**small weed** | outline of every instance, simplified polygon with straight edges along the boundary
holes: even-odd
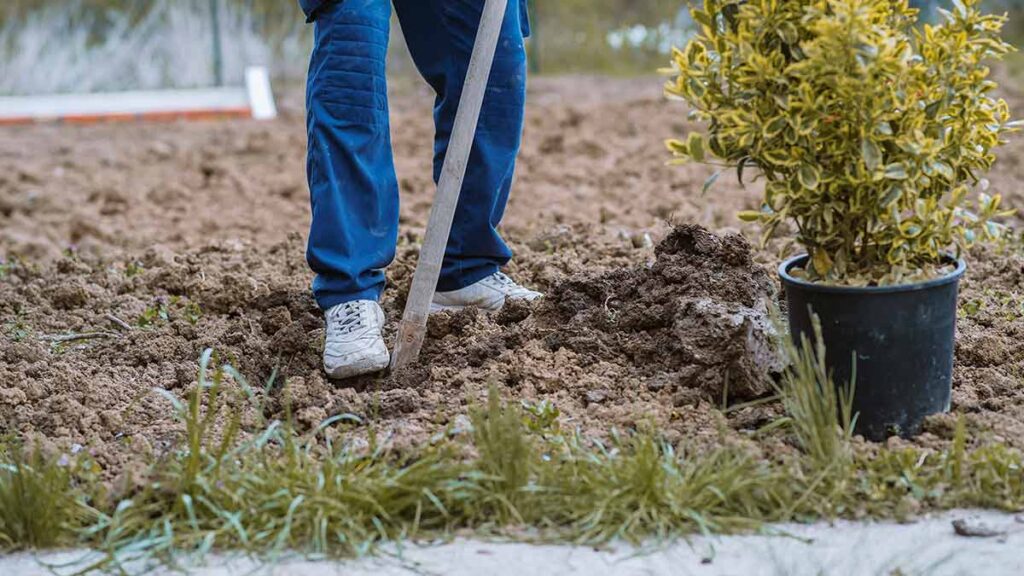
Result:
[[[856,417],[853,412],[854,383],[840,390],[834,383],[826,365],[824,345],[821,336],[820,320],[814,315],[812,321],[816,340],[812,341],[803,334],[799,348],[787,337],[780,338],[783,352],[789,359],[789,367],[784,373],[776,390],[788,415],[785,420],[791,427],[801,447],[815,463],[825,466],[846,466],[852,454],[850,446]],[[855,383],[856,377],[855,357],[850,359],[854,362],[852,374]]]
[[[995,289],[987,288],[982,291],[982,297],[975,298],[964,301],[960,306],[958,315],[962,318],[970,318],[975,317],[984,312],[990,315],[998,316],[1007,321],[1014,321],[1024,317],[1024,298],[1011,292]]]
[[[184,306],[184,317],[191,325],[196,325],[202,316],[202,310],[199,304],[192,301],[187,301]]]
[[[138,317],[137,325],[144,328],[153,327],[159,323],[166,323],[177,317],[183,318],[192,325],[196,325],[202,316],[201,307],[196,303],[177,296],[173,296],[168,299],[159,298]]]
[[[20,256],[16,254],[12,254],[6,258],[0,257],[0,279],[4,279],[6,277],[15,273],[19,270],[34,270],[33,266]]]
[[[143,273],[145,269],[141,262],[135,261],[129,261],[125,266],[124,273],[127,278],[132,278],[137,276]]]
[[[144,310],[137,320],[137,324],[141,327],[146,328],[155,326],[160,321],[165,322],[169,322],[169,310],[166,303],[163,299],[158,299],[154,304]]]
[[[19,342],[24,340],[29,337],[32,333],[31,327],[26,324],[24,320],[20,317],[5,325],[5,330],[12,341]]]
[[[559,430],[558,419],[560,416],[560,410],[551,402],[547,399],[534,403],[522,400],[521,405],[524,415],[523,423],[530,432],[536,434],[557,433]]]
[[[972,317],[977,315],[981,311],[984,306],[984,302],[982,299],[975,298],[963,302],[960,307],[960,317]]]
[[[520,522],[524,520],[519,508],[520,501],[524,495],[523,490],[531,479],[531,466],[535,449],[532,437],[528,435],[522,411],[517,407],[503,405],[496,388],[492,386],[489,392],[486,408],[476,407],[469,413],[473,424],[473,441],[480,455],[478,465],[481,473],[477,481],[482,498],[478,506],[489,511],[487,517],[493,516],[503,522]]]

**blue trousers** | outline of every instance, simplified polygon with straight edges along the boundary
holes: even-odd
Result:
[[[385,69],[392,6],[390,0],[347,0],[329,3],[315,13],[314,43],[307,85],[308,175],[312,208],[312,222],[306,259],[316,275],[312,288],[319,307],[326,309],[354,299],[379,299],[385,283],[384,270],[394,259],[398,235],[399,193],[391,146]],[[522,132],[526,82],[525,37],[528,33],[525,0],[511,0],[505,19],[438,286],[442,292],[463,288],[491,275],[510,260],[512,253],[497,231],[509,195]],[[394,0],[394,7],[417,69],[436,94],[435,106],[434,179],[438,179],[449,142],[483,6],[483,0]]]

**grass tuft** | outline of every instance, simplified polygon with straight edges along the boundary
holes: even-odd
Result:
[[[616,448],[591,451],[576,445],[571,457],[563,463],[573,474],[559,474],[568,497],[559,509],[565,512],[564,522],[572,527],[573,539],[581,543],[603,543],[617,538],[637,543],[647,538],[666,539],[687,533],[733,532],[756,528],[771,505],[773,487],[778,479],[772,469],[752,455],[737,449],[725,448],[706,454],[679,454],[672,446],[657,442],[651,435],[641,435],[620,442]]]
[[[523,412],[518,406],[503,404],[496,388],[490,387],[486,407],[471,410],[471,420],[473,424],[473,441],[478,455],[471,478],[479,490],[480,506],[475,515],[499,524],[522,523],[526,520],[519,508],[528,495],[526,491],[532,475],[536,452],[532,439],[528,436]]]
[[[854,383],[841,388],[834,384],[831,374],[827,367],[819,317],[812,315],[812,323],[815,334],[814,343],[805,334],[801,336],[801,345],[797,347],[789,337],[779,338],[783,353],[789,360],[789,366],[776,386],[777,393],[787,414],[784,423],[789,424],[799,445],[812,461],[819,466],[847,466],[852,455],[851,444],[856,417],[853,412]],[[856,373],[855,359],[850,359],[854,364],[854,382]]]
[[[0,448],[0,549],[15,550],[54,547],[72,541],[71,532],[81,520],[84,510],[69,490],[71,480],[67,467],[45,456],[38,450],[28,450],[18,443]]]

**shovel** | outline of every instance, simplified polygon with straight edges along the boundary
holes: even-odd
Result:
[[[463,91],[446,155],[403,317],[399,327],[396,346],[391,359],[391,370],[397,370],[417,360],[425,338],[430,305],[433,299],[470,155],[507,5],[509,0],[486,0],[465,81]]]

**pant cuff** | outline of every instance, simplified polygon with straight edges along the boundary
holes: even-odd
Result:
[[[437,288],[438,292],[449,292],[462,289],[472,285],[490,276],[499,271],[499,266],[495,264],[478,267],[452,278],[441,278],[438,283]]]
[[[324,294],[315,296],[318,306],[324,311],[339,305],[358,300],[367,300],[380,301],[381,289],[374,287],[359,292],[346,294]]]

